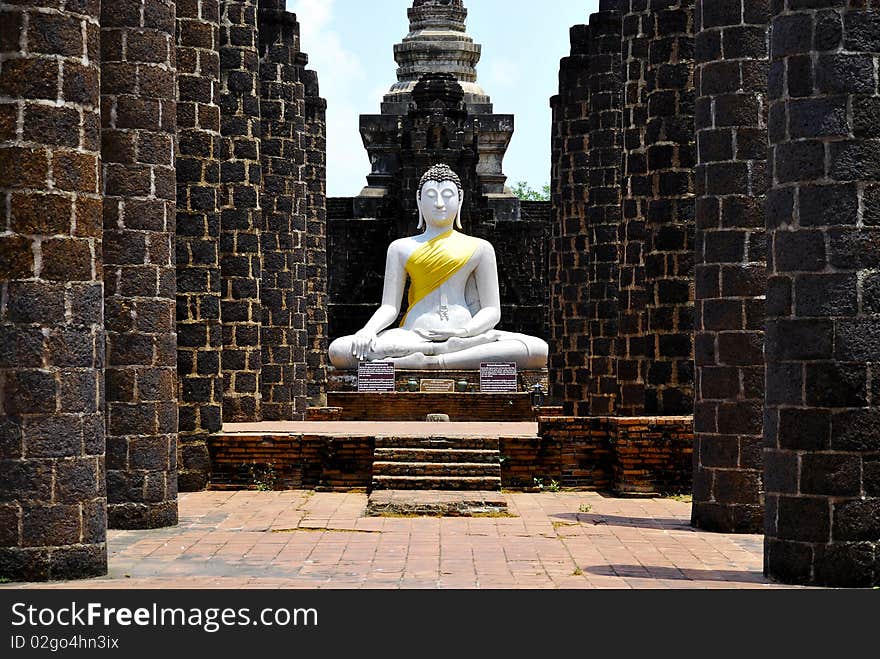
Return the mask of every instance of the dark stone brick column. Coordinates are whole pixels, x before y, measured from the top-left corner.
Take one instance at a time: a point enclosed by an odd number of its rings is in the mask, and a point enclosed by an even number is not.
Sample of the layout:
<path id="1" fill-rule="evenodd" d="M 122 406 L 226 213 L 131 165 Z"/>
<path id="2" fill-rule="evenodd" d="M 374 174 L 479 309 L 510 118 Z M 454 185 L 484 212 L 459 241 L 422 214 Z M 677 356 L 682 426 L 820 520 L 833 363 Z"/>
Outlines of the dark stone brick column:
<path id="1" fill-rule="evenodd" d="M 864 7 L 866 2 L 793 2 L 773 2 L 769 126 L 772 185 L 767 201 L 767 224 L 771 249 L 767 262 L 770 276 L 767 292 L 765 442 L 765 568 L 768 576 L 782 582 L 840 587 L 868 587 L 880 584 L 880 292 L 880 98 L 877 73 L 880 56 L 880 11 L 842 8 L 843 4 Z"/>
<path id="2" fill-rule="evenodd" d="M 261 294 L 263 313 L 261 333 L 262 357 L 261 387 L 263 420 L 303 420 L 306 408 L 306 357 L 307 341 L 306 318 L 306 281 L 305 230 L 306 187 L 299 177 L 304 158 L 301 142 L 305 128 L 304 87 L 298 76 L 299 26 L 294 15 L 284 11 L 285 0 L 260 0 L 259 20 L 262 136 L 261 143 L 261 159 L 263 170 L 263 229 L 261 239 L 263 263 Z"/>
<path id="3" fill-rule="evenodd" d="M 618 394 L 616 347 L 618 322 L 618 252 L 621 209 L 621 97 L 622 91 L 621 68 L 621 14 L 614 10 L 619 4 L 616 0 L 604 0 L 599 5 L 600 11 L 590 17 L 589 106 L 588 163 L 587 175 L 589 188 L 586 212 L 590 252 L 588 296 L 589 334 L 589 359 L 588 408 L 591 416 L 615 415 Z"/>
<path id="4" fill-rule="evenodd" d="M 178 482 L 180 491 L 199 491 L 207 486 L 210 470 L 206 438 L 221 429 L 222 377 L 221 373 L 222 329 L 220 319 L 221 280 L 219 254 L 220 225 L 219 204 L 220 164 L 217 157 L 222 151 L 218 100 L 220 80 L 219 47 L 220 0 L 177 0 L 178 118 L 177 205 L 177 313 L 179 396 Z"/>
<path id="5" fill-rule="evenodd" d="M 51 580 L 85 578 L 107 573 L 103 369 L 104 347 L 101 239 L 99 76 L 99 3 L 70 3 L 62 10 L 36 0 L 0 5 L 0 237 L 0 577 L 12 580 Z"/>
<path id="6" fill-rule="evenodd" d="M 646 70 L 647 116 L 645 139 L 647 154 L 647 169 L 652 188 L 646 211 L 645 271 L 647 284 L 646 373 L 646 413 L 662 415 L 690 414 L 693 409 L 693 274 L 694 248 L 694 92 L 693 79 L 694 61 L 693 0 L 656 0 L 651 3 L 650 19 L 653 23 Z"/>
<path id="7" fill-rule="evenodd" d="M 302 145 L 305 152 L 305 162 L 301 172 L 301 179 L 307 182 L 306 214 L 307 226 L 306 248 L 307 270 L 307 321 L 308 343 L 307 361 L 308 397 L 311 405 L 320 407 L 326 404 L 326 386 L 329 348 L 328 317 L 329 298 L 328 289 L 329 276 L 327 246 L 326 153 L 326 102 L 320 95 L 317 72 L 304 69 L 308 57 L 300 54 L 300 75 L 305 87 L 305 129 Z"/>
<path id="8" fill-rule="evenodd" d="M 589 278 L 588 230 L 586 226 L 587 178 L 587 138 L 589 123 L 589 63 L 590 29 L 586 24 L 571 27 L 571 55 L 561 60 L 559 76 L 559 95 L 552 98 L 553 116 L 553 155 L 551 224 L 552 232 L 549 262 L 551 294 L 550 311 L 550 395 L 553 401 L 563 405 L 567 415 L 589 416 L 588 374 L 589 328 L 585 300 Z"/>
<path id="9" fill-rule="evenodd" d="M 653 31 L 653 16 L 648 10 L 646 0 L 622 0 L 622 63 L 624 78 L 622 106 L 622 143 L 621 220 L 619 232 L 618 300 L 619 314 L 617 354 L 617 375 L 619 391 L 618 412 L 625 416 L 639 416 L 645 412 L 645 343 L 647 295 L 644 258 L 645 240 L 645 218 L 652 185 L 647 173 L 647 159 L 645 131 L 647 119 L 647 71 L 649 38 Z"/>
<path id="10" fill-rule="evenodd" d="M 261 352 L 260 333 L 262 310 L 260 301 L 261 263 L 260 232 L 262 227 L 261 190 L 259 66 L 257 47 L 257 0 L 224 0 L 221 6 L 221 128 L 225 149 L 221 157 L 221 252 L 223 345 L 222 366 L 224 381 L 223 422 L 252 422 L 261 420 L 260 391 Z"/>
<path id="11" fill-rule="evenodd" d="M 176 278 L 173 247 L 175 228 L 176 196 L 175 150 L 176 102 L 175 2 L 168 0 L 123 0 L 101 3 L 102 153 L 104 164 L 104 215 L 105 325 L 107 333 L 107 477 L 109 525 L 115 528 L 152 528 L 177 524 L 177 444 L 178 416 L 175 379 L 177 355 L 175 323 Z"/>
<path id="12" fill-rule="evenodd" d="M 700 528 L 723 532 L 760 533 L 763 524 L 762 467 L 761 445 L 764 378 L 763 336 L 766 283 L 766 240 L 764 202 L 767 184 L 766 161 L 767 147 L 766 106 L 769 0 L 739 0 L 722 4 L 714 0 L 696 0 L 697 101 L 695 118 L 698 153 L 696 176 L 697 206 L 696 257 L 696 378 L 693 524 Z"/>

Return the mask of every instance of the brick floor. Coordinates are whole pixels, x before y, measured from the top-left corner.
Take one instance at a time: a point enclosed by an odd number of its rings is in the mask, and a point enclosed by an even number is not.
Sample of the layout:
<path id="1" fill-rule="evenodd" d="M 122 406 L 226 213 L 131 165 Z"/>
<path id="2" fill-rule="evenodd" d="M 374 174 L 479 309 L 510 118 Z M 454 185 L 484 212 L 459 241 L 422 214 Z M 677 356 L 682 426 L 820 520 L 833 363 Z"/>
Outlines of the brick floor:
<path id="1" fill-rule="evenodd" d="M 7 584 L 2 588 L 265 588 L 408 589 L 464 588 L 469 589 L 571 588 L 659 589 L 776 588 L 762 577 L 762 537 L 704 533 L 689 527 L 690 504 L 673 500 L 612 499 L 594 493 L 568 492 L 533 494 L 505 493 L 511 517 L 450 518 L 364 517 L 367 495 L 297 492 L 208 492 L 180 495 L 180 524 L 175 528 L 151 531 L 109 531 L 108 536 L 110 574 L 106 578 L 47 584 Z"/>
<path id="2" fill-rule="evenodd" d="M 482 436 L 495 438 L 499 437 L 538 436 L 538 426 L 536 422 L 452 422 L 445 423 L 430 422 L 354 422 L 335 421 L 331 422 L 271 422 L 224 424 L 222 434 L 227 435 L 237 434 L 260 435 L 307 435 L 393 437 L 459 437 Z"/>

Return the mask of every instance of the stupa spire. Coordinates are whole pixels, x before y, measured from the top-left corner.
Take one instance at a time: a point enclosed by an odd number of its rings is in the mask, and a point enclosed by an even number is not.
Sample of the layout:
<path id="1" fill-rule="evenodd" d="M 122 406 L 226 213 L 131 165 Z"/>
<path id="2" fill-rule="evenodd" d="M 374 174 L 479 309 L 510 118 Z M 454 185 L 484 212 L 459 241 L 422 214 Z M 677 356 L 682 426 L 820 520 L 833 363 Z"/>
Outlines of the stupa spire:
<path id="1" fill-rule="evenodd" d="M 462 0 L 414 0 L 413 5 L 408 11 L 411 32 L 394 49 L 398 81 L 384 98 L 387 107 L 382 111 L 397 109 L 405 113 L 405 109 L 411 100 L 413 91 L 420 78 L 429 73 L 447 73 L 453 75 L 464 91 L 464 101 L 470 107 L 481 106 L 481 110 L 491 112 L 490 99 L 477 83 L 476 66 L 481 56 L 481 48 L 466 32 L 467 11 Z"/>

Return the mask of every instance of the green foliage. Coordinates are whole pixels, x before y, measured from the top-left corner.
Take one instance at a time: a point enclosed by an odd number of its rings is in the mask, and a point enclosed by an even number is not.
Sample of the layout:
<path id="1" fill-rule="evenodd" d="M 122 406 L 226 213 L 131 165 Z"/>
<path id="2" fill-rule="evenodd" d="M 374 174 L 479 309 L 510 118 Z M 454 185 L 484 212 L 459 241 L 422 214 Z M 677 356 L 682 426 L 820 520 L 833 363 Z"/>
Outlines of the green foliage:
<path id="1" fill-rule="evenodd" d="M 582 504 L 579 508 L 579 512 L 582 513 L 590 513 L 592 510 L 592 506 L 588 504 Z"/>
<path id="2" fill-rule="evenodd" d="M 267 465 L 259 465 L 255 464 L 251 465 L 249 471 L 254 487 L 258 491 L 266 492 L 275 491 L 280 486 L 280 478 L 275 470 L 274 462 Z"/>
<path id="3" fill-rule="evenodd" d="M 555 480 L 551 479 L 549 485 L 544 485 L 544 479 L 535 477 L 533 480 L 533 488 L 537 489 L 541 491 L 558 492 L 561 490 L 561 486 L 559 482 Z"/>
<path id="4" fill-rule="evenodd" d="M 519 199 L 525 201 L 550 201 L 551 195 L 550 185 L 544 185 L 540 191 L 534 190 L 527 182 L 521 181 L 514 185 L 512 190 Z"/>

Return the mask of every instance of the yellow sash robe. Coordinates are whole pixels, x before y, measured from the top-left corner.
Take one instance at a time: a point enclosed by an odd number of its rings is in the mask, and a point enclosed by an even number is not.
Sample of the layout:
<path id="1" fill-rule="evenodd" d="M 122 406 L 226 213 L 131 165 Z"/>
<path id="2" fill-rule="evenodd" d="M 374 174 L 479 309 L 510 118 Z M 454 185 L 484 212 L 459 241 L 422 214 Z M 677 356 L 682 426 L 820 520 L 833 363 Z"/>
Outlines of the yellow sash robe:
<path id="1" fill-rule="evenodd" d="M 479 240 L 452 230 L 431 240 L 420 247 L 411 255 L 406 265 L 406 270 L 410 278 L 409 308 L 401 326 L 405 325 L 409 314 L 417 304 L 439 288 L 469 262 L 479 247 Z"/>

